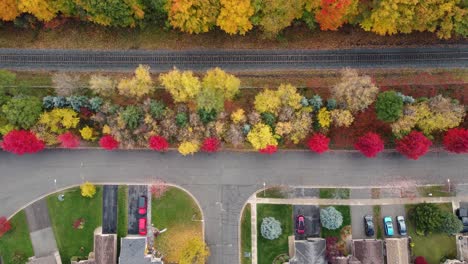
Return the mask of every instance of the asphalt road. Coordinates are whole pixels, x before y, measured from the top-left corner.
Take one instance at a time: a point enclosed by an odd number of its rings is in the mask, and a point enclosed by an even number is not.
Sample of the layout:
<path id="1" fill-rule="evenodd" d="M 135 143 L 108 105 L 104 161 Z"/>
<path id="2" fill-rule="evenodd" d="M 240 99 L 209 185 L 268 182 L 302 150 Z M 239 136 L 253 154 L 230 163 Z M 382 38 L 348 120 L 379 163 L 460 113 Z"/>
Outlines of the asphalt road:
<path id="1" fill-rule="evenodd" d="M 468 155 L 455 155 L 447 153 L 430 153 L 416 161 L 408 160 L 396 153 L 383 153 L 374 159 L 368 159 L 357 153 L 328 153 L 321 155 L 305 152 L 280 152 L 273 155 L 263 155 L 255 153 L 242 153 L 222 152 L 215 155 L 203 154 L 188 157 L 172 152 L 162 154 L 149 151 L 120 151 L 110 152 L 98 150 L 47 150 L 40 154 L 21 156 L 22 157 L 0 151 L 0 215 L 10 215 L 31 201 L 54 190 L 54 178 L 59 188 L 82 183 L 83 179 L 97 183 L 150 183 L 156 179 L 180 185 L 192 193 L 200 203 L 205 217 L 206 239 L 212 254 L 208 263 L 238 263 L 238 228 L 241 210 L 248 197 L 263 186 L 263 181 L 268 186 L 279 185 L 334 186 L 393 186 L 409 183 L 413 184 L 444 183 L 448 177 L 454 183 L 468 183 Z"/>
<path id="2" fill-rule="evenodd" d="M 215 67 L 221 67 L 227 70 L 269 70 L 323 68 L 340 68 L 344 67 L 367 68 L 406 67 L 468 67 L 468 45 L 457 45 L 452 47 L 417 48 L 363 49 L 333 50 L 204 50 L 170 51 L 161 50 L 155 51 L 124 50 L 118 51 L 51 50 L 4 49 L 0 49 L 0 68 L 27 70 L 35 69 L 48 70 L 70 70 L 77 71 L 102 70 L 125 71 L 132 70 L 140 64 L 150 65 L 153 71 L 167 71 L 175 67 L 192 70 L 205 70 Z"/>
<path id="3" fill-rule="evenodd" d="M 103 234 L 115 234 L 117 231 L 117 205 L 118 185 L 105 185 L 103 189 L 102 218 L 102 230 Z"/>

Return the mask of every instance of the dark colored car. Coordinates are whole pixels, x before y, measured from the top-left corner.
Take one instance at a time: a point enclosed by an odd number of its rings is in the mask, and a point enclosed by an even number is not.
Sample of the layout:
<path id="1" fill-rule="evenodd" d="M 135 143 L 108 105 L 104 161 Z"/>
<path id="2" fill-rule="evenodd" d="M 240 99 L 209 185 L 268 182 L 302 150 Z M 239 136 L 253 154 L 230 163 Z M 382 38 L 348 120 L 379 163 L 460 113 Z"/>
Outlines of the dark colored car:
<path id="1" fill-rule="evenodd" d="M 147 229 L 146 225 L 147 221 L 146 217 L 142 218 L 140 218 L 139 221 L 139 234 L 143 236 L 145 236 L 147 233 Z"/>
<path id="2" fill-rule="evenodd" d="M 392 219 L 390 216 L 385 216 L 383 220 L 384 225 L 385 233 L 387 236 L 393 236 L 394 234 L 393 224 Z"/>
<path id="3" fill-rule="evenodd" d="M 373 216 L 369 215 L 365 215 L 364 218 L 364 223 L 366 236 L 373 237 L 375 233 L 374 229 Z"/>
<path id="4" fill-rule="evenodd" d="M 305 217 L 302 215 L 298 215 L 296 218 L 296 230 L 297 234 L 301 234 L 301 235 L 305 233 Z"/>
<path id="5" fill-rule="evenodd" d="M 407 229 L 404 217 L 402 216 L 397 216 L 396 219 L 398 230 L 400 235 L 405 236 L 407 235 Z"/>
<path id="6" fill-rule="evenodd" d="M 138 201 L 138 213 L 141 215 L 145 215 L 147 211 L 147 197 L 145 196 L 139 196 Z"/>
<path id="7" fill-rule="evenodd" d="M 463 231 L 462 229 L 461 233 L 468 233 L 468 208 L 465 208 L 463 207 L 456 210 L 456 214 L 461 221 L 462 221 L 463 225 Z"/>

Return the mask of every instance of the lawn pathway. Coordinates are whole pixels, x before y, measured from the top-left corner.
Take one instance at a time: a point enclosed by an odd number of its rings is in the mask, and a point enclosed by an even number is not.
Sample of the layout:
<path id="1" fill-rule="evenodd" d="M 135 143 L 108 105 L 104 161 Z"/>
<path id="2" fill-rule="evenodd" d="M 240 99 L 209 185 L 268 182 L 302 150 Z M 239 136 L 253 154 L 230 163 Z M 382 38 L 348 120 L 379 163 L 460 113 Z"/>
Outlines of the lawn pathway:
<path id="1" fill-rule="evenodd" d="M 252 241 L 251 258 L 252 264 L 257 264 L 257 215 L 257 209 L 256 202 L 255 198 L 250 200 L 251 208 L 251 237 Z"/>

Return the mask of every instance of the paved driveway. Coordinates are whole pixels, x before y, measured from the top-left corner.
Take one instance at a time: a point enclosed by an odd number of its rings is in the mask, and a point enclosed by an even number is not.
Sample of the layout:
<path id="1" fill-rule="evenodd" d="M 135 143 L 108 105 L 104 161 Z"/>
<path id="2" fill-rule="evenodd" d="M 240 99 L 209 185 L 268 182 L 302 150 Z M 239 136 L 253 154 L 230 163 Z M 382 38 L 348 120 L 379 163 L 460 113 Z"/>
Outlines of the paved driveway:
<path id="1" fill-rule="evenodd" d="M 105 185 L 103 191 L 103 201 L 102 205 L 103 215 L 103 221 L 102 226 L 103 230 L 103 234 L 115 234 L 117 231 L 117 205 L 118 185 Z"/>
<path id="2" fill-rule="evenodd" d="M 29 228 L 31 240 L 33 247 L 35 257 L 43 257 L 51 254 L 57 251 L 57 247 L 56 242 L 53 231 L 51 225 L 47 203 L 46 198 L 37 201 L 26 208 L 25 207 L 25 211 Z"/>
<path id="3" fill-rule="evenodd" d="M 142 195 L 147 196 L 147 185 L 131 185 L 128 189 L 128 234 L 138 234 L 138 220 L 140 216 L 139 217 L 138 210 L 138 197 Z"/>
<path id="4" fill-rule="evenodd" d="M 363 219 L 365 215 L 373 215 L 373 207 L 371 206 L 351 206 L 351 212 L 352 238 L 355 239 L 362 239 L 369 238 L 365 233 L 364 223 Z M 375 237 L 377 230 L 375 230 L 375 233 L 373 237 Z M 375 221 L 378 219 L 374 219 L 374 227 L 375 225 Z"/>
<path id="5" fill-rule="evenodd" d="M 296 217 L 301 214 L 304 215 L 305 221 L 305 234 L 299 236 L 295 231 L 295 239 L 298 240 L 306 239 L 308 237 L 316 237 L 320 236 L 320 214 L 318 206 L 308 205 L 293 205 L 293 216 L 294 230 L 296 230 Z"/>
<path id="6" fill-rule="evenodd" d="M 406 216 L 405 207 L 404 205 L 382 205 L 381 208 L 381 213 L 382 219 L 378 220 L 382 222 L 382 227 L 383 225 L 383 217 L 388 216 L 390 216 L 392 219 L 394 231 L 394 237 L 401 237 L 399 234 L 396 221 L 396 216 L 404 216 L 405 218 L 406 223 L 408 220 Z M 385 232 L 383 234 L 385 237 Z"/>

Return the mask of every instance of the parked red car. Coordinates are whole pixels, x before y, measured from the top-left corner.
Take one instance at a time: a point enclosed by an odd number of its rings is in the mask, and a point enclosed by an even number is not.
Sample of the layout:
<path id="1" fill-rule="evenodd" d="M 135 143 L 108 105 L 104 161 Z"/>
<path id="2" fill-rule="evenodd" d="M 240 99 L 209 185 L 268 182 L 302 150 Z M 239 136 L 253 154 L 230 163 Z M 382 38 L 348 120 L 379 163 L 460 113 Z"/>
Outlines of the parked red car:
<path id="1" fill-rule="evenodd" d="M 139 234 L 143 236 L 145 236 L 147 233 L 147 229 L 146 225 L 147 221 L 146 217 L 142 218 L 140 218 L 139 221 Z"/>
<path id="2" fill-rule="evenodd" d="M 145 215 L 147 212 L 147 197 L 145 196 L 139 196 L 138 201 L 138 213 L 141 215 Z"/>
<path id="3" fill-rule="evenodd" d="M 305 233 L 305 217 L 302 215 L 298 215 L 296 218 L 296 230 L 297 234 L 301 234 L 301 235 Z"/>

